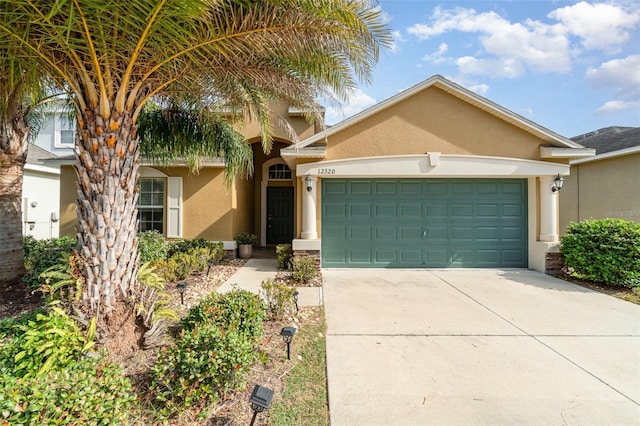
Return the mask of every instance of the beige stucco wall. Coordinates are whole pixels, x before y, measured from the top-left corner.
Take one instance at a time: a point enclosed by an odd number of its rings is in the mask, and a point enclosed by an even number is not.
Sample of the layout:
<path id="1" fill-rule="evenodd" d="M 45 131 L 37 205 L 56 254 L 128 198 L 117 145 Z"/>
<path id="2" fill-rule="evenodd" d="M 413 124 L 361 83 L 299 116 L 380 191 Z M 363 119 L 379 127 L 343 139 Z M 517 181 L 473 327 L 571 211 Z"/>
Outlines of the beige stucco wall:
<path id="1" fill-rule="evenodd" d="M 235 200 L 232 206 L 233 214 L 233 236 L 241 232 L 255 232 L 254 226 L 254 195 L 253 178 L 249 178 L 247 179 L 236 179 L 235 183 L 234 196 Z"/>
<path id="2" fill-rule="evenodd" d="M 169 176 L 183 178 L 183 197 L 182 204 L 183 238 L 203 238 L 209 240 L 233 240 L 233 216 L 232 212 L 233 188 L 226 188 L 224 181 L 224 173 L 222 168 L 203 168 L 196 174 L 191 174 L 187 167 L 158 167 L 158 169 Z"/>
<path id="3" fill-rule="evenodd" d="M 76 174 L 72 166 L 61 166 L 60 171 L 60 211 L 59 234 L 61 236 L 76 236 L 77 214 L 76 202 L 77 198 Z"/>
<path id="4" fill-rule="evenodd" d="M 295 132 L 298 136 L 299 140 L 303 140 L 313 135 L 316 131 L 314 123 L 309 123 L 301 116 L 290 116 L 288 110 L 289 106 L 284 103 L 270 105 L 274 114 L 274 118 L 278 117 L 287 120 Z M 250 121 L 248 122 L 239 122 L 234 124 L 234 127 L 244 135 L 248 140 L 261 139 L 261 130 L 258 121 Z M 289 133 L 278 122 L 275 118 L 272 123 L 273 131 L 273 139 L 291 140 Z"/>
<path id="5" fill-rule="evenodd" d="M 571 175 L 566 178 L 563 189 L 560 194 L 560 230 L 563 235 L 570 222 L 593 218 L 599 219 L 611 217 L 640 222 L 640 153 L 578 164 L 571 167 Z"/>
<path id="6" fill-rule="evenodd" d="M 326 159 L 330 160 L 370 156 L 395 155 L 424 153 L 430 151 L 448 154 L 479 155 L 509 157 L 539 160 L 539 150 L 542 140 L 470 104 L 435 87 L 431 87 L 329 137 Z"/>

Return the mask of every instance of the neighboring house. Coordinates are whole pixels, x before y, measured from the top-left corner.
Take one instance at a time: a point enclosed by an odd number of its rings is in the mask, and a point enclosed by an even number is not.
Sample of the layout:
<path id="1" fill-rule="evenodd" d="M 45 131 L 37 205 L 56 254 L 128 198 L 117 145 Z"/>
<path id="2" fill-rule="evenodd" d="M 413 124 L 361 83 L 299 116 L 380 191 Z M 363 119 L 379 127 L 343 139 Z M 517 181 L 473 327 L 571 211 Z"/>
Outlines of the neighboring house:
<path id="1" fill-rule="evenodd" d="M 69 120 L 68 114 L 63 112 L 52 112 L 47 114 L 47 119 L 43 126 L 40 130 L 34 143 L 37 146 L 57 156 L 73 155 L 75 124 L 75 120 Z"/>
<path id="2" fill-rule="evenodd" d="M 609 127 L 571 138 L 572 140 L 586 147 L 596 149 L 596 155 L 589 158 L 571 160 L 571 176 L 567 177 L 560 198 L 560 219 L 561 233 L 565 232 L 568 225 L 572 222 L 576 222 L 586 219 L 619 218 L 640 223 L 640 127 Z"/>
<path id="3" fill-rule="evenodd" d="M 520 267 L 544 270 L 546 253 L 558 242 L 558 193 L 552 190 L 555 176 L 569 174 L 569 159 L 591 156 L 593 152 L 437 75 L 328 129 L 321 131 L 304 120 L 300 111 L 282 106 L 275 113 L 291 122 L 301 142 L 295 144 L 283 132 L 276 135 L 273 151 L 267 155 L 262 153 L 259 130 L 254 123 L 240 129 L 254 146 L 254 176 L 247 180 L 237 179 L 229 190 L 224 187 L 222 161 L 208 162 L 198 175 L 191 175 L 184 164 L 142 168 L 140 216 L 142 227 L 160 229 L 167 237 L 201 238 L 224 241 L 227 248 L 235 248 L 234 235 L 244 230 L 258 234 L 261 246 L 292 241 L 295 253 L 318 256 L 323 267 Z M 75 176 L 69 162 L 61 167 L 61 234 L 75 233 Z"/>
<path id="4" fill-rule="evenodd" d="M 58 167 L 47 164 L 42 160 L 55 158 L 55 155 L 31 143 L 28 149 L 27 161 L 24 168 L 23 187 L 23 235 L 30 235 L 38 239 L 55 238 L 59 236 L 59 213 L 60 191 L 60 171 Z"/>

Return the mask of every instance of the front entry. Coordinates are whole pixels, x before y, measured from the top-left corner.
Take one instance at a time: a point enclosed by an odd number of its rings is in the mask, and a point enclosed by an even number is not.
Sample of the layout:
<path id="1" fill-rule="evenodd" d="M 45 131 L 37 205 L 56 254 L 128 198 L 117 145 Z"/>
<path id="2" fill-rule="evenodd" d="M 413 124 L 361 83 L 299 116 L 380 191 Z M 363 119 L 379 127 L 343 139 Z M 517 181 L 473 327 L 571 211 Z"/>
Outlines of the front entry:
<path id="1" fill-rule="evenodd" d="M 272 244 L 291 243 L 293 238 L 294 218 L 294 207 L 293 203 L 294 195 L 294 191 L 293 187 L 267 187 L 267 229 L 266 244 Z"/>

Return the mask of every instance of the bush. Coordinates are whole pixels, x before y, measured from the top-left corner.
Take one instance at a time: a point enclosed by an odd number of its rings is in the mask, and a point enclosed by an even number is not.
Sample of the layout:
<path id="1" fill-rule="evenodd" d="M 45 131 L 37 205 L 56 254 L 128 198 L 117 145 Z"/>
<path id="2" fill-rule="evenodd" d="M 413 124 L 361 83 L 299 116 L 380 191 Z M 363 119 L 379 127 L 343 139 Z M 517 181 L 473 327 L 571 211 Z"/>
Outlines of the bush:
<path id="1" fill-rule="evenodd" d="M 565 258 L 566 265 L 570 268 L 571 273 L 578 278 L 616 286 L 632 287 L 640 286 L 640 224 L 619 219 L 608 219 L 596 220 L 592 219 L 577 223 L 573 223 L 568 227 L 566 235 L 561 238 L 561 250 Z"/>
<path id="2" fill-rule="evenodd" d="M 24 320 L 15 322 L 4 330 L 10 330 L 11 334 L 5 332 L 6 336 L 0 340 L 0 374 L 4 373 L 19 378 L 23 377 L 27 378 L 38 377 L 50 371 L 57 371 L 62 370 L 73 364 L 82 354 L 93 347 L 95 334 L 95 321 L 92 321 L 87 337 L 80 330 L 75 320 L 70 317 L 62 310 L 56 307 L 51 307 L 48 312 L 38 312 Z"/>
<path id="3" fill-rule="evenodd" d="M 203 239 L 197 239 L 195 240 L 183 240 L 173 243 L 173 246 L 169 249 L 170 257 L 165 260 L 157 260 L 151 264 L 158 275 L 168 282 L 173 282 L 185 279 L 194 272 L 201 272 L 208 268 L 210 262 L 216 263 L 223 259 L 226 253 L 221 242 L 210 242 Z"/>
<path id="4" fill-rule="evenodd" d="M 292 257 L 292 249 L 291 244 L 280 244 L 276 246 L 276 253 L 278 264 L 278 269 L 289 269 Z"/>
<path id="5" fill-rule="evenodd" d="M 282 283 L 275 282 L 270 280 L 266 280 L 261 283 L 262 291 L 263 291 L 266 309 L 270 318 L 275 320 L 280 319 L 293 307 L 293 294 L 297 289 L 294 287 L 290 287 Z"/>
<path id="6" fill-rule="evenodd" d="M 246 291 L 235 290 L 224 295 L 212 294 L 191 310 L 183 322 L 184 329 L 174 347 L 161 349 L 152 371 L 153 377 L 151 389 L 158 403 L 164 405 L 160 410 L 161 415 L 168 416 L 181 411 L 188 406 L 216 401 L 221 393 L 237 386 L 246 370 L 257 358 L 256 348 L 258 339 L 262 332 L 262 322 L 264 318 L 264 310 L 259 297 Z"/>
<path id="7" fill-rule="evenodd" d="M 212 293 L 191 309 L 182 321 L 183 329 L 190 331 L 200 324 L 211 324 L 223 329 L 235 330 L 251 339 L 257 339 L 262 333 L 262 324 L 265 319 L 265 308 L 260 297 L 248 291 L 237 289 L 224 294 Z"/>
<path id="8" fill-rule="evenodd" d="M 316 262 L 315 258 L 308 256 L 296 258 L 292 259 L 292 275 L 295 281 L 302 283 L 307 283 L 312 280 L 318 276 L 318 271 L 316 267 Z"/>
<path id="9" fill-rule="evenodd" d="M 92 424 L 97 425 L 126 424 L 130 407 L 134 400 L 131 384 L 118 367 L 99 359 L 85 358 L 71 364 L 64 370 L 52 371 L 37 377 L 17 377 L 11 374 L 0 373 L 0 424 Z"/>
<path id="10" fill-rule="evenodd" d="M 138 247 L 138 251 L 140 255 L 140 262 L 145 263 L 154 261 L 167 259 L 169 249 L 169 245 L 162 234 L 155 230 L 153 231 L 146 231 L 138 233 L 139 244 Z"/>
<path id="11" fill-rule="evenodd" d="M 68 262 L 68 258 L 76 247 L 76 239 L 68 236 L 45 240 L 37 240 L 30 236 L 24 237 L 24 257 L 25 267 L 27 271 L 23 279 L 31 288 L 37 289 L 41 283 L 40 276 L 41 273 L 55 265 Z"/>

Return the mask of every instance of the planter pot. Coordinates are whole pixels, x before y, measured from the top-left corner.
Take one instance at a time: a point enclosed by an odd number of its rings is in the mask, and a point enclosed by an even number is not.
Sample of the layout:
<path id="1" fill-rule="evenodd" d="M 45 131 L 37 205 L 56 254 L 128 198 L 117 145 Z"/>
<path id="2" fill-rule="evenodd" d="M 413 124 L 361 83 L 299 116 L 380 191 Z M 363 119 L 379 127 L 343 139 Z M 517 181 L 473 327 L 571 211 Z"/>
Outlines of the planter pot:
<path id="1" fill-rule="evenodd" d="M 238 248 L 239 257 L 243 259 L 248 259 L 252 257 L 252 244 L 240 244 L 239 243 Z"/>

